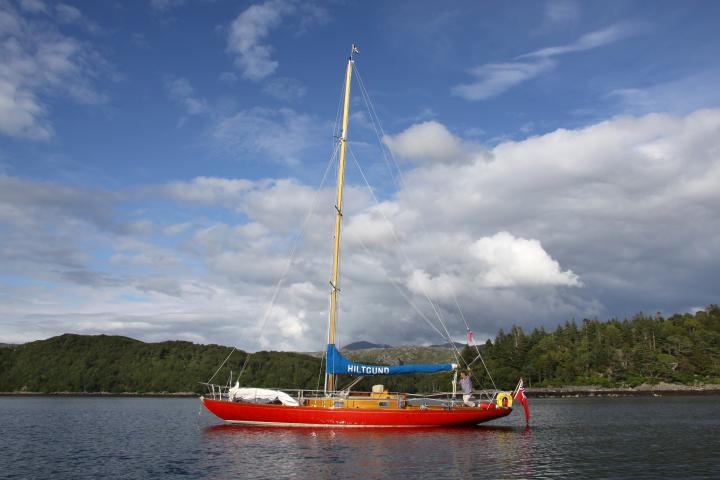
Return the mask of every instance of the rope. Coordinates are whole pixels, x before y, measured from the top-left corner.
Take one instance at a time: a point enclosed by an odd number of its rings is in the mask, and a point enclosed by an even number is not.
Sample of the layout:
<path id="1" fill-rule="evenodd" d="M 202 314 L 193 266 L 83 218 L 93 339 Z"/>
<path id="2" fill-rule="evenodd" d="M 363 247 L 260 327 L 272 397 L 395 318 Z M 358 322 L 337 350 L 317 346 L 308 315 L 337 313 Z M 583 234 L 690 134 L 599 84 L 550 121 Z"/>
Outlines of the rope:
<path id="1" fill-rule="evenodd" d="M 390 282 L 398 291 L 400 294 L 408 303 L 428 325 L 438 333 L 439 336 L 445 340 L 447 340 L 444 335 L 437 327 L 419 308 L 406 294 L 400 285 L 383 269 L 383 272 L 385 276 Z M 357 242 L 358 241 L 365 251 L 366 253 L 371 254 L 370 250 L 362 240 L 358 238 Z"/>
<path id="2" fill-rule="evenodd" d="M 478 345 L 473 342 L 473 346 L 474 346 L 477 354 L 476 358 L 466 365 L 468 368 L 479 358 L 491 382 L 496 393 L 499 391 L 490 372 L 485 362 Z M 470 332 L 470 328 L 468 323 L 458 302 L 453 290 L 451 288 L 451 293 L 455 304 L 465 325 L 467 331 Z"/>
<path id="3" fill-rule="evenodd" d="M 354 71 L 364 100 L 370 116 L 371 122 L 382 151 L 384 160 L 388 166 L 394 184 L 399 188 L 407 189 L 407 185 L 402 171 L 392 151 L 383 147 L 382 137 L 386 135 L 363 81 L 359 70 L 356 65 Z M 450 284 L 450 292 L 454 302 L 467 329 L 470 330 L 468 323 L 457 300 L 454 290 Z M 496 392 L 497 388 L 477 345 L 475 345 L 476 350 Z M 420 221 L 423 232 L 427 235 L 428 231 L 424 219 L 420 216 Z M 387 153 L 388 151 L 392 162 L 400 182 L 397 181 L 390 164 Z M 449 340 L 458 357 L 459 353 L 452 340 Z M 431 251 L 435 259 L 439 264 L 439 260 L 435 251 Z M 436 309 L 428 298 L 434 310 Z"/>
<path id="4" fill-rule="evenodd" d="M 294 260 L 300 240 L 306 229 L 313 212 L 319 196 L 326 179 L 331 166 L 333 164 L 338 152 L 338 148 L 336 147 L 327 165 L 319 186 L 314 195 L 308 212 L 306 215 L 299 231 L 295 237 L 288 262 L 280 278 L 277 283 L 261 324 L 258 337 L 260 337 L 268 321 L 281 287 L 287 277 L 290 268 Z M 230 353 L 206 383 L 210 383 L 227 362 L 231 356 L 238 348 L 234 346 Z M 240 372 L 237 377 L 238 380 L 244 372 L 253 353 L 248 352 Z"/>
<path id="5" fill-rule="evenodd" d="M 453 341 L 440 314 L 423 285 L 420 285 L 424 295 L 430 304 L 440 324 L 445 332 L 444 336 L 423 314 L 422 317 L 440 334 L 441 338 L 446 339 L 452 346 L 454 355 L 457 363 L 461 363 L 460 360 L 462 358 Z M 401 253 L 406 263 L 414 270 L 414 266 L 404 250 L 395 230 L 394 226 L 382 209 L 378 209 L 383 218 L 390 227 L 393 238 L 398 246 Z M 351 158 L 358 169 L 376 205 L 380 204 L 377 198 L 352 150 L 349 148 Z M 394 281 L 392 281 L 393 285 L 402 293 L 404 297 L 408 300 L 402 291 Z M 409 302 L 418 312 L 420 310 L 411 302 Z M 361 245 L 365 245 L 360 240 Z"/>
<path id="6" fill-rule="evenodd" d="M 406 183 L 400 167 L 391 151 L 389 155 L 401 181 L 399 184 L 392 172 L 385 148 L 382 148 L 382 140 L 380 135 L 385 136 L 381 123 L 365 87 L 357 67 L 355 70 L 361 93 L 370 114 L 370 120 L 381 148 L 382 153 L 389 170 L 390 170 L 393 181 L 397 188 L 406 188 Z M 430 297 L 424 286 L 421 286 L 423 293 L 434 312 L 439 322 L 447 333 L 448 341 L 459 364 L 461 356 L 447 328 L 437 307 Z M 425 234 L 428 234 L 426 225 L 421 217 L 421 225 Z M 413 269 L 412 264 L 403 251 L 403 255 L 408 263 Z M 393 234 L 399 245 L 399 243 L 393 229 Z M 363 174 L 363 178 L 367 185 L 367 181 Z M 373 193 L 374 200 L 378 203 L 376 198 Z M 433 250 L 434 257 L 439 261 L 437 258 Z"/>
<path id="7" fill-rule="evenodd" d="M 215 372 L 206 383 L 210 383 L 220 370 L 227 362 L 232 354 L 237 350 L 237 347 L 233 347 L 231 351 Z"/>

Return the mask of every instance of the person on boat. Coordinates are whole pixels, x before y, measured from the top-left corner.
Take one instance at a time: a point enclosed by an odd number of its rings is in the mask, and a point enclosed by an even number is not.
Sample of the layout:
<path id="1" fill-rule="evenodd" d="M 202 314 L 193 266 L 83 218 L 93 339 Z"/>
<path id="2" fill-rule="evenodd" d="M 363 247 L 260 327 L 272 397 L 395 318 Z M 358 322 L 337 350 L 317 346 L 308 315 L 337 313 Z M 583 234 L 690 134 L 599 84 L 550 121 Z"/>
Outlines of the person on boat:
<path id="1" fill-rule="evenodd" d="M 464 404 L 470 407 L 474 407 L 476 405 L 472 402 L 470 400 L 472 396 L 473 387 L 472 382 L 470 376 L 470 372 L 462 371 L 460 373 L 461 377 L 460 381 L 460 385 L 463 392 L 463 400 Z"/>

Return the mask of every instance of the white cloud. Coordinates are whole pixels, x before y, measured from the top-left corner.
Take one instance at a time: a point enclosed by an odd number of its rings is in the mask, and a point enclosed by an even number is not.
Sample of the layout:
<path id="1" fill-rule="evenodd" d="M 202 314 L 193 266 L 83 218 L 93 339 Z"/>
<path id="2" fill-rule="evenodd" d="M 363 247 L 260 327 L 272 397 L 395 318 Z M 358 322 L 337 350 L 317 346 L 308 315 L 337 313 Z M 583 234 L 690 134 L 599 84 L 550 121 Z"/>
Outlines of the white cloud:
<path id="1" fill-rule="evenodd" d="M 472 253 L 486 269 L 481 275 L 480 282 L 490 287 L 508 287 L 546 285 L 581 286 L 577 276 L 570 270 L 562 271 L 558 262 L 552 259 L 542 247 L 539 241 L 532 239 L 517 238 L 506 232 L 500 232 L 492 236 L 479 238 L 471 247 Z"/>
<path id="2" fill-rule="evenodd" d="M 10 4 L 3 2 L 0 6 L 0 62 L 4 67 L 0 72 L 0 132 L 8 136 L 41 140 L 50 138 L 53 134 L 53 128 L 48 118 L 49 112 L 48 100 L 57 97 L 67 97 L 79 103 L 94 105 L 106 102 L 108 98 L 93 88 L 93 79 L 107 68 L 103 59 L 92 49 L 82 42 L 62 34 L 54 26 L 43 21 L 26 20 L 19 15 Z"/>
<path id="3" fill-rule="evenodd" d="M 58 22 L 62 24 L 76 25 L 92 33 L 97 33 L 101 31 L 100 25 L 83 15 L 83 13 L 76 7 L 69 5 L 60 3 L 55 6 L 55 11 Z"/>
<path id="4" fill-rule="evenodd" d="M 453 86 L 451 92 L 455 95 L 470 100 L 484 100 L 501 94 L 513 87 L 554 69 L 558 62 L 554 57 L 601 47 L 643 32 L 646 27 L 639 25 L 627 23 L 619 23 L 598 31 L 594 31 L 584 35 L 569 44 L 545 48 L 519 56 L 515 60 L 526 59 L 522 61 L 484 64 L 474 68 L 468 72 L 476 78 L 475 82 Z"/>
<path id="5" fill-rule="evenodd" d="M 453 94 L 469 100 L 482 100 L 494 97 L 519 84 L 555 68 L 555 62 L 546 60 L 534 62 L 513 62 L 481 65 L 470 71 L 478 80 L 469 84 L 462 84 L 454 86 L 451 91 Z"/>
<path id="6" fill-rule="evenodd" d="M 279 0 L 271 0 L 260 4 L 252 5 L 240 14 L 231 24 L 227 42 L 227 50 L 236 55 L 236 65 L 243 72 L 243 76 L 251 80 L 260 80 L 275 72 L 279 63 L 271 58 L 272 46 L 262 43 L 272 29 L 279 25 L 283 16 L 294 10 L 294 6 L 290 3 Z"/>
<path id="7" fill-rule="evenodd" d="M 78 23 L 83 20 L 83 16 L 79 9 L 73 6 L 65 4 L 56 4 L 55 9 L 59 23 Z"/>
<path id="8" fill-rule="evenodd" d="M 392 152 L 401 158 L 420 162 L 465 163 L 482 157 L 487 153 L 480 145 L 462 140 L 449 132 L 445 126 L 435 121 L 429 121 L 413 125 L 404 131 L 396 135 L 386 135 L 382 140 Z"/>
<path id="9" fill-rule="evenodd" d="M 268 81 L 263 88 L 264 92 L 278 99 L 287 101 L 296 100 L 304 96 L 308 90 L 300 81 L 290 78 L 276 78 Z"/>
<path id="10" fill-rule="evenodd" d="M 683 115 L 701 108 L 720 105 L 720 91 L 715 87 L 720 81 L 720 71 L 711 69 L 702 73 L 642 87 L 634 86 L 616 89 L 607 94 L 606 99 L 617 102 L 620 110 L 624 113 L 629 113 L 637 115 L 655 112 L 664 112 Z"/>
<path id="11" fill-rule="evenodd" d="M 185 202 L 198 203 L 206 205 L 237 205 L 245 193 L 253 188 L 253 182 L 243 179 L 230 179 L 211 177 L 198 177 L 189 182 L 171 182 L 161 187 L 161 192 L 171 198 Z"/>
<path id="12" fill-rule="evenodd" d="M 223 83 L 228 84 L 226 85 L 231 85 L 235 84 L 238 80 L 237 76 L 234 73 L 230 72 L 224 72 L 219 75 L 218 79 Z"/>
<path id="13" fill-rule="evenodd" d="M 350 184 L 346 193 L 340 312 L 341 344 L 362 338 L 394 344 L 437 343 L 439 338 L 397 292 L 399 288 L 428 319 L 435 315 L 424 294 L 429 292 L 451 332 L 465 332 L 454 302 L 455 296 L 477 336 L 492 335 L 511 324 L 549 327 L 572 318 L 626 316 L 640 310 L 673 312 L 715 301 L 720 254 L 720 110 L 701 110 L 682 116 L 662 114 L 616 118 L 576 130 L 560 130 L 493 147 L 491 161 L 472 154 L 476 145 L 457 136 L 433 154 L 439 160 L 415 164 L 405 172 L 408 186 L 375 206 L 363 189 Z M 291 179 L 249 180 L 205 177 L 153 187 L 140 192 L 110 192 L 4 177 L 0 178 L 0 275 L 23 281 L 4 283 L 0 341 L 26 341 L 65 332 L 126 334 L 150 341 L 182 337 L 252 348 L 283 348 L 308 351 L 322 348 L 326 325 L 334 210 L 333 188 L 316 189 Z M 316 197 L 316 214 L 309 222 L 264 332 L 259 327 L 276 283 L 286 270 L 298 227 Z M 141 193 L 146 209 L 126 219 L 125 201 L 135 202 Z M 466 148 L 466 162 L 446 163 L 443 158 Z M 153 215 L 153 197 L 162 203 Z"/>
<path id="14" fill-rule="evenodd" d="M 187 115 L 195 115 L 207 112 L 207 105 L 205 100 L 195 96 L 193 88 L 188 79 L 182 77 L 178 78 L 172 77 L 166 80 L 165 85 L 166 90 L 170 98 L 182 106 Z"/>
<path id="15" fill-rule="evenodd" d="M 173 224 L 168 226 L 163 229 L 163 233 L 166 235 L 171 236 L 179 235 L 183 233 L 188 230 L 192 225 L 188 222 L 183 222 L 185 223 Z"/>
<path id="16" fill-rule="evenodd" d="M 393 243 L 396 234 L 392 225 L 385 218 L 391 218 L 397 215 L 397 205 L 393 203 L 387 203 L 366 210 L 349 218 L 345 227 L 345 241 L 351 244 L 367 247 L 380 247 Z"/>
<path id="17" fill-rule="evenodd" d="M 21 0 L 20 4 L 22 9 L 29 12 L 35 13 L 42 12 L 47 13 L 47 7 L 42 0 Z"/>
<path id="18" fill-rule="evenodd" d="M 309 27 L 328 21 L 328 15 L 325 8 L 310 2 L 301 2 L 294 0 L 266 0 L 265 2 L 252 5 L 238 15 L 230 26 L 227 41 L 227 51 L 235 56 L 235 65 L 242 73 L 243 77 L 253 81 L 259 81 L 275 73 L 279 65 L 278 61 L 273 59 L 273 46 L 266 40 L 271 31 L 279 27 L 285 18 L 291 17 L 296 24 L 296 34 L 303 34 Z"/>
<path id="19" fill-rule="evenodd" d="M 618 41 L 644 32 L 647 28 L 643 25 L 625 23 L 619 23 L 603 29 L 591 32 L 583 35 L 575 41 L 569 44 L 545 48 L 523 55 L 517 58 L 535 57 L 533 58 L 545 58 L 593 49 L 613 43 Z"/>
<path id="20" fill-rule="evenodd" d="M 574 0 L 548 0 L 545 5 L 545 19 L 550 25 L 566 26 L 574 24 L 580 16 L 580 9 L 578 3 Z"/>
<path id="21" fill-rule="evenodd" d="M 302 114 L 288 108 L 270 109 L 257 107 L 239 112 L 218 122 L 215 126 L 212 135 L 214 140 L 219 146 L 227 151 L 239 154 L 262 155 L 281 163 L 294 164 L 298 162 L 298 154 L 314 144 L 315 139 L 321 138 L 320 123 L 310 115 Z"/>
<path id="22" fill-rule="evenodd" d="M 17 85 L 0 77 L 0 132 L 13 137 L 23 137 L 35 139 L 49 139 L 53 133 L 52 126 L 43 118 L 46 114 L 47 109 L 32 92 L 21 88 Z"/>

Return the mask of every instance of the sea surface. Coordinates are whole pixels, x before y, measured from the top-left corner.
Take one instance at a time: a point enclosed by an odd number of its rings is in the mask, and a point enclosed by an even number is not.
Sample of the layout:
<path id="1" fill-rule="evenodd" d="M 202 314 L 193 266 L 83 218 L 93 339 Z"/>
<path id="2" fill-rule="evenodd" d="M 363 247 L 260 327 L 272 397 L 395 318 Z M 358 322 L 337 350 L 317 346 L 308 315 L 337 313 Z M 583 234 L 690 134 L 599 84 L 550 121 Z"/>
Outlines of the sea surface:
<path id="1" fill-rule="evenodd" d="M 211 478 L 215 479 L 280 478 L 345 479 L 406 478 L 720 478 L 720 396 L 577 398 L 569 399 L 531 399 L 531 427 L 526 429 L 521 407 L 497 423 L 463 429 L 344 429 L 243 427 L 226 425 L 202 409 L 198 399 L 174 398 L 0 397 L 0 478 L 94 479 L 99 478 L 127 479 Z"/>

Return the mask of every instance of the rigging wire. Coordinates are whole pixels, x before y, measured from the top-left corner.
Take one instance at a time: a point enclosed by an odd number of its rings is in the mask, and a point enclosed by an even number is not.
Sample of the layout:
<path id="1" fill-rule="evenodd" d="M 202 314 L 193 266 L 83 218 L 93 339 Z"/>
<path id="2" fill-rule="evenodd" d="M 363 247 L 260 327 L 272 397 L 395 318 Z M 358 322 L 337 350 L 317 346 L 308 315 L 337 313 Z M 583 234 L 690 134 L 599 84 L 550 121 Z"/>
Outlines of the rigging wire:
<path id="1" fill-rule="evenodd" d="M 421 285 L 424 295 L 433 308 L 437 318 L 445 333 L 444 336 L 437 327 L 424 316 L 422 316 L 441 336 L 441 338 L 448 340 L 453 348 L 453 353 L 459 365 L 461 356 L 451 337 L 449 332 L 437 309 L 428 294 L 424 286 Z M 407 254 L 403 248 L 396 231 L 392 223 L 380 207 L 378 210 L 390 228 L 393 237 L 407 265 L 414 271 L 413 265 Z M 351 148 L 348 148 L 352 159 L 355 165 L 358 169 L 376 205 L 381 205 L 377 198 Z M 392 283 L 398 290 L 402 292 L 398 285 L 391 279 Z M 419 313 L 419 309 L 411 302 L 410 303 Z M 364 244 L 361 240 L 360 242 L 364 247 Z M 403 295 L 408 301 L 407 296 Z"/>
<path id="2" fill-rule="evenodd" d="M 274 306 L 276 299 L 293 263 L 300 239 L 303 235 L 308 225 L 311 218 L 319 196 L 326 179 L 331 166 L 333 164 L 338 152 L 336 147 L 326 167 L 319 186 L 314 195 L 308 213 L 306 215 L 299 231 L 295 237 L 291 251 L 290 257 L 283 272 L 276 285 L 259 330 L 261 336 L 264 330 Z M 234 346 L 230 353 L 206 383 L 210 383 L 238 348 Z M 248 352 L 247 356 L 239 373 L 237 379 L 241 377 L 245 370 L 253 353 Z"/>
<path id="3" fill-rule="evenodd" d="M 387 158 L 386 149 L 382 148 L 382 140 L 380 135 L 385 136 L 382 126 L 362 80 L 363 79 L 356 67 L 355 71 L 356 75 L 363 99 L 370 115 L 370 120 L 381 148 L 382 154 L 391 172 L 390 163 Z M 437 307 L 425 289 L 424 285 L 421 285 L 423 293 L 434 312 L 439 322 L 448 335 L 450 344 L 458 357 L 460 357 L 460 353 L 456 347 Z M 400 168 L 391 151 L 390 153 L 392 162 L 397 172 L 401 182 L 399 184 L 393 175 L 392 177 L 397 188 L 406 187 L 406 184 Z M 426 234 L 428 233 L 425 225 L 421 217 L 421 224 Z M 408 263 L 412 265 L 406 255 L 405 256 Z M 393 235 L 397 240 L 397 236 Z"/>
<path id="4" fill-rule="evenodd" d="M 448 340 L 444 334 L 437 327 L 413 301 L 404 291 L 399 283 L 394 279 L 384 270 L 383 271 L 384 275 L 397 290 L 398 292 L 427 324 L 444 340 Z M 372 253 L 365 243 L 359 238 L 358 241 L 367 254 L 371 255 Z"/>
<path id="5" fill-rule="evenodd" d="M 339 120 L 345 88 L 344 82 L 339 92 L 340 93 L 333 130 L 333 136 L 330 159 L 324 173 L 319 186 L 315 193 L 308 213 L 305 218 L 300 230 L 295 238 L 293 247 L 291 251 L 291 255 L 285 270 L 277 283 L 272 297 L 260 328 L 260 336 L 264 329 L 275 302 L 281 286 L 286 277 L 293 260 L 299 241 L 308 223 L 316 204 L 319 193 L 323 186 L 330 168 L 335 162 L 339 148 L 339 143 L 336 139 L 336 134 L 339 128 Z M 207 383 L 211 382 L 237 349 L 237 347 L 233 347 L 230 353 L 210 378 Z M 244 373 L 252 354 L 248 353 L 237 379 Z"/>
<path id="6" fill-rule="evenodd" d="M 392 151 L 389 151 L 391 163 L 387 154 L 389 149 L 384 148 L 382 140 L 386 135 L 363 81 L 358 67 L 356 66 L 354 70 L 360 88 L 361 94 L 369 113 L 371 122 L 379 144 L 380 144 L 383 157 L 391 173 L 391 177 L 396 187 L 407 189 L 407 185 L 402 171 Z M 461 309 L 454 290 L 450 285 L 450 293 L 464 323 L 467 331 L 470 331 L 468 323 Z M 477 353 L 496 391 L 497 387 L 477 345 L 474 345 Z M 423 218 L 420 217 L 421 227 L 426 235 L 428 230 Z M 391 162 L 397 172 L 397 177 L 392 173 Z M 432 254 L 439 264 L 439 260 L 435 251 L 433 249 Z M 450 343 L 455 351 L 459 355 L 454 343 L 451 339 Z M 436 311 L 432 301 L 428 297 L 428 300 Z M 439 321 L 441 320 L 438 314 Z"/>

